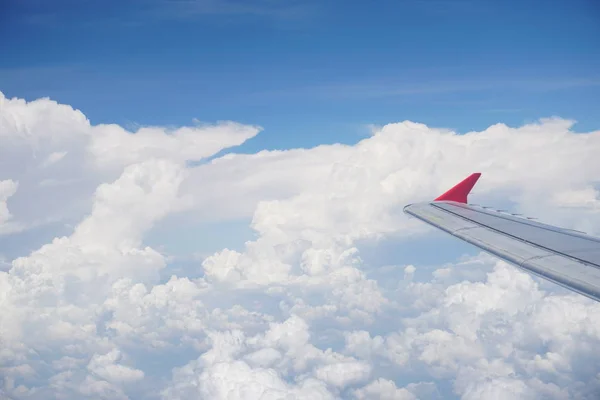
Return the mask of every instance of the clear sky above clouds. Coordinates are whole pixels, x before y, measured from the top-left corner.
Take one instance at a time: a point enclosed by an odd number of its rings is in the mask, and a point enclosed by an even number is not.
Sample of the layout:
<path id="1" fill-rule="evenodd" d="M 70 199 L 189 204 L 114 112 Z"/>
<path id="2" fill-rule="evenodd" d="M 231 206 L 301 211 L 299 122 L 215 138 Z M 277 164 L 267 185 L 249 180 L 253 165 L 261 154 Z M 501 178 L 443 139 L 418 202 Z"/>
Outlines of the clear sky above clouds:
<path id="1" fill-rule="evenodd" d="M 409 119 L 466 132 L 502 121 L 511 125 L 555 115 L 577 120 L 582 131 L 596 128 L 600 123 L 596 107 L 600 99 L 600 7 L 595 0 L 507 1 L 472 0 L 322 1 L 147 0 L 129 1 L 24 0 L 16 2 L 3 2 L 0 28 L 3 36 L 0 64 L 0 85 L 7 96 L 16 95 L 31 99 L 45 95 L 80 108 L 94 123 L 113 122 L 124 124 L 188 124 L 195 118 L 202 121 L 229 119 L 263 126 L 265 131 L 245 147 L 253 151 L 265 148 L 285 148 L 335 142 L 354 142 L 368 131 L 364 125 Z"/>
<path id="2" fill-rule="evenodd" d="M 600 394 L 600 304 L 536 278 L 406 216 L 401 208 L 409 202 L 432 198 L 475 170 L 484 173 L 469 200 L 522 213 L 558 225 L 600 235 L 600 116 L 600 8 L 595 1 L 410 0 L 373 2 L 180 0 L 106 1 L 0 1 L 0 399 L 327 399 L 596 400 Z"/>

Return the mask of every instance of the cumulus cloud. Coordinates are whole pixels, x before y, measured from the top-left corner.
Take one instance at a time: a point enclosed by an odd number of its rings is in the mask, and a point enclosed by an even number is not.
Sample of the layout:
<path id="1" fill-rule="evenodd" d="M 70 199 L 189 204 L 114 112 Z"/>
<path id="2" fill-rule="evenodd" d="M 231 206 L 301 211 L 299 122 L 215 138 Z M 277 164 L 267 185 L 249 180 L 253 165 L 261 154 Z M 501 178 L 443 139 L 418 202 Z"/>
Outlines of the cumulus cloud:
<path id="1" fill-rule="evenodd" d="M 92 125 L 82 112 L 67 105 L 59 104 L 47 98 L 43 98 L 28 102 L 18 98 L 7 99 L 0 91 L 0 139 L 3 144 L 0 148 L 0 179 L 10 179 L 19 183 L 19 190 L 14 197 L 13 213 L 15 222 L 25 227 L 34 227 L 57 222 L 74 224 L 86 214 L 93 200 L 95 190 L 100 185 L 117 179 L 126 167 L 154 159 L 167 160 L 176 163 L 200 160 L 211 156 L 226 148 L 238 145 L 257 134 L 262 128 L 229 122 L 175 128 L 157 127 L 142 127 L 133 133 L 115 124 Z"/>
<path id="2" fill-rule="evenodd" d="M 72 398 L 359 399 L 512 398 L 593 399 L 600 393 L 600 305 L 533 277 L 477 251 L 441 266 L 404 260 L 412 246 L 432 230 L 402 214 L 404 204 L 433 197 L 475 169 L 485 174 L 474 193 L 480 202 L 514 209 L 572 228 L 594 231 L 599 224 L 596 172 L 599 168 L 600 132 L 573 133 L 573 122 L 555 118 L 513 129 L 499 123 L 483 131 L 460 134 L 407 121 L 383 126 L 355 145 L 335 145 L 251 154 L 226 154 L 204 163 L 194 163 L 255 136 L 261 128 L 229 122 L 180 128 L 146 127 L 132 133 L 117 125 L 92 125 L 81 112 L 44 98 L 30 102 L 0 96 L 0 135 L 5 145 L 0 150 L 0 226 L 15 222 L 35 234 L 41 225 L 54 221 L 74 223 L 70 230 L 56 229 L 55 238 L 13 258 L 0 273 L 0 396 L 17 399 Z M 165 229 L 161 222 L 177 217 L 198 225 L 208 221 L 247 220 L 255 233 L 240 249 L 223 242 L 222 249 L 173 275 L 173 256 L 146 244 L 149 233 L 164 240 L 191 240 L 179 232 Z M 375 258 L 363 259 L 361 249 L 365 241 L 391 241 L 409 250 L 395 254 L 393 267 L 382 251 Z M 428 250 L 443 253 L 443 239 L 431 239 Z"/>

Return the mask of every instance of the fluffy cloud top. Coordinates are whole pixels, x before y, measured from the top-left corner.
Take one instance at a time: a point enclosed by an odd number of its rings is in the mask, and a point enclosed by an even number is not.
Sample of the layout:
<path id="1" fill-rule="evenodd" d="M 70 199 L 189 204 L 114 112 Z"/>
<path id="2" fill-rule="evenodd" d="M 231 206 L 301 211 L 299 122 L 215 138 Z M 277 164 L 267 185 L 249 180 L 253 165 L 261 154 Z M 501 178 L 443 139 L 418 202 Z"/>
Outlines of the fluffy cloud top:
<path id="1" fill-rule="evenodd" d="M 117 125 L 92 125 L 80 111 L 45 98 L 29 102 L 17 98 L 7 99 L 0 91 L 0 179 L 11 179 L 19 184 L 19 190 L 14 198 L 14 216 L 25 226 L 37 226 L 64 220 L 74 223 L 89 212 L 92 196 L 100 184 L 115 181 L 126 167 L 158 159 L 178 164 L 188 161 L 197 161 L 213 155 L 226 148 L 241 144 L 258 133 L 261 128 L 230 122 L 224 122 L 214 125 L 202 125 L 172 129 L 161 127 L 143 127 L 132 133 Z"/>
<path id="2" fill-rule="evenodd" d="M 499 124 L 482 131 L 460 134 L 411 122 L 388 124 L 354 146 L 334 145 L 244 155 L 231 153 L 202 164 L 189 164 L 252 138 L 260 128 L 232 123 L 171 129 L 152 127 L 130 132 L 117 125 L 92 125 L 81 112 L 44 98 L 29 102 L 0 96 L 0 232 L 24 239 L 47 229 L 58 229 L 54 239 L 14 258 L 0 279 L 0 398 L 29 399 L 63 398 L 366 399 L 460 398 L 465 399 L 596 399 L 600 393 L 600 304 L 538 280 L 489 256 L 473 253 L 449 264 L 434 266 L 404 261 L 400 253 L 392 266 L 382 256 L 368 262 L 360 257 L 364 240 L 389 239 L 408 248 L 431 230 L 402 214 L 404 204 L 433 197 L 475 169 L 484 173 L 475 195 L 487 204 L 509 207 L 565 226 L 597 233 L 599 197 L 595 171 L 599 170 L 600 132 L 573 133 L 573 122 L 556 118 L 514 128 Z M 176 258 L 146 244 L 148 234 L 167 239 L 160 222 L 179 217 L 196 222 L 250 219 L 256 236 L 238 250 L 226 247 L 176 275 L 169 273 Z M 444 253 L 440 242 L 430 238 L 430 251 Z M 66 222 L 73 226 L 65 232 L 55 227 Z"/>

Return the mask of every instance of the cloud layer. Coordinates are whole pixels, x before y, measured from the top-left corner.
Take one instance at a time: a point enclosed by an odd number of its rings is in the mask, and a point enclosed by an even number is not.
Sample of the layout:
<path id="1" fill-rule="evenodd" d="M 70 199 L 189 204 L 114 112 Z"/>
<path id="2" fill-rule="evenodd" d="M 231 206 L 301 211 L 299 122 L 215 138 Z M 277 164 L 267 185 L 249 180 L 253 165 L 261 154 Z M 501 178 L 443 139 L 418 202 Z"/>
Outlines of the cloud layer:
<path id="1" fill-rule="evenodd" d="M 514 129 L 498 123 L 482 132 L 460 134 L 407 121 L 385 126 L 355 145 L 334 145 L 250 154 L 228 154 L 203 163 L 197 162 L 254 137 L 261 128 L 229 122 L 172 129 L 151 126 L 132 133 L 117 125 L 92 125 L 81 112 L 47 99 L 10 99 L 0 96 L 0 234 L 19 241 L 21 250 L 0 273 L 0 398 L 31 399 L 59 398 L 364 399 L 460 398 L 465 399 L 593 399 L 600 395 L 600 304 L 533 278 L 502 262 L 474 251 L 443 266 L 405 262 L 416 250 L 396 253 L 392 265 L 383 250 L 369 260 L 361 258 L 364 241 L 392 242 L 408 250 L 433 231 L 402 214 L 405 203 L 431 198 L 476 169 L 484 174 L 473 195 L 479 202 L 518 211 L 567 227 L 598 233 L 600 223 L 598 183 L 600 132 L 574 133 L 573 122 L 554 117 Z M 169 220 L 197 224 L 249 221 L 255 234 L 241 249 L 222 242 L 222 249 L 173 274 L 177 256 L 146 245 L 149 234 L 167 241 L 191 240 L 182 233 L 164 227 Z M 455 241 L 431 236 L 426 251 L 442 255 Z M 44 231 L 56 237 L 44 244 Z M 195 237 L 199 247 L 206 238 Z"/>

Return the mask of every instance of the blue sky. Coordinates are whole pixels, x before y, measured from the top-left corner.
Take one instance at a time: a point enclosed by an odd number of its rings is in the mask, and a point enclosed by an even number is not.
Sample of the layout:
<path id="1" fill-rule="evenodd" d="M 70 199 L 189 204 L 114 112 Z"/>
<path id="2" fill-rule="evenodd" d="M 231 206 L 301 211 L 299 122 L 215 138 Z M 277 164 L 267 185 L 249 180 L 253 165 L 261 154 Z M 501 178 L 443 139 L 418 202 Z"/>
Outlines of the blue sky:
<path id="1" fill-rule="evenodd" d="M 592 0 L 559 1 L 413 0 L 371 2 L 345 1 L 304 1 L 160 0 L 116 2 L 23 0 L 9 5 L 4 2 L 0 25 L 7 40 L 1 41 L 0 88 L 6 95 L 33 99 L 44 95 L 80 109 L 95 123 L 115 122 L 132 128 L 139 124 L 190 124 L 195 119 L 210 122 L 226 119 L 261 125 L 265 131 L 244 145 L 240 151 L 305 146 L 336 142 L 354 143 L 368 133 L 367 125 L 409 120 L 466 131 L 484 128 L 499 121 L 514 125 L 553 115 L 579 120 L 576 130 L 600 129 L 600 23 L 600 7 Z"/>

